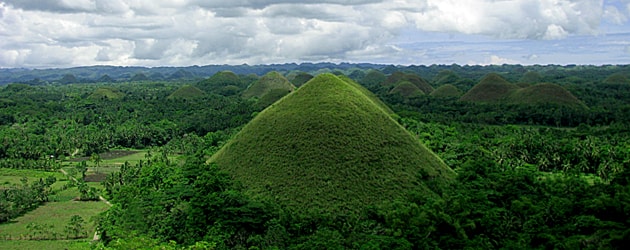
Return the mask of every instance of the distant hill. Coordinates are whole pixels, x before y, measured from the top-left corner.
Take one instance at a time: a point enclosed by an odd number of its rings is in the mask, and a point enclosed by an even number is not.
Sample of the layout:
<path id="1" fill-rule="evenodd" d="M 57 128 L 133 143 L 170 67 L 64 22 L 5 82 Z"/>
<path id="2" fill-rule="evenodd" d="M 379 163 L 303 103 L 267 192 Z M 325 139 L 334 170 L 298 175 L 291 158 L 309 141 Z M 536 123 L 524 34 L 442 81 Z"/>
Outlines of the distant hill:
<path id="1" fill-rule="evenodd" d="M 96 89 L 92 94 L 87 97 L 88 99 L 97 100 L 111 100 L 120 99 L 125 96 L 125 94 L 116 89 L 109 87 L 103 87 Z"/>
<path id="2" fill-rule="evenodd" d="M 254 97 L 260 98 L 267 94 L 273 90 L 282 90 L 282 92 L 288 93 L 294 90 L 295 88 L 285 77 L 276 71 L 273 71 L 266 74 L 252 84 L 243 92 L 242 97 L 247 99 Z"/>
<path id="3" fill-rule="evenodd" d="M 621 85 L 630 84 L 630 79 L 628 79 L 626 75 L 621 73 L 614 73 L 607 77 L 603 82 L 607 84 L 614 85 Z"/>
<path id="4" fill-rule="evenodd" d="M 519 87 L 509 82 L 499 75 L 495 73 L 490 73 L 485 76 L 471 89 L 459 99 L 463 101 L 480 102 L 497 102 L 501 101 L 506 98 L 514 91 L 519 88 Z"/>
<path id="5" fill-rule="evenodd" d="M 415 85 L 425 94 L 430 94 L 433 90 L 433 88 L 428 82 L 417 75 L 413 74 L 405 73 L 398 71 L 391 74 L 386 80 L 381 83 L 382 86 L 395 87 L 399 82 L 407 81 Z"/>
<path id="6" fill-rule="evenodd" d="M 109 83 L 114 82 L 116 81 L 109 76 L 110 75 L 105 74 L 104 75 L 100 77 L 97 81 L 98 82 L 105 83 Z"/>
<path id="7" fill-rule="evenodd" d="M 294 86 L 299 87 L 301 86 L 313 78 L 314 76 L 305 72 L 298 72 L 287 79 L 289 79 L 289 80 Z"/>
<path id="8" fill-rule="evenodd" d="M 536 84 L 541 82 L 542 80 L 542 76 L 540 73 L 533 71 L 527 71 L 518 81 L 518 83 L 530 84 Z"/>
<path id="9" fill-rule="evenodd" d="M 436 76 L 433 81 L 435 87 L 436 86 L 441 86 L 447 84 L 453 84 L 459 81 L 461 79 L 460 78 L 456 73 L 451 70 L 440 70 Z"/>
<path id="10" fill-rule="evenodd" d="M 230 71 L 221 71 L 208 78 L 197 83 L 195 86 L 204 91 L 208 93 L 212 93 L 224 95 L 232 95 L 234 88 L 240 89 L 244 88 L 243 83 L 238 75 Z"/>
<path id="11" fill-rule="evenodd" d="M 320 213 L 355 214 L 366 207 L 400 199 L 410 190 L 417 190 L 427 195 L 435 195 L 424 183 L 426 179 L 445 183 L 453 176 L 453 172 L 433 153 L 424 146 L 361 90 L 354 85 L 332 74 L 320 74 L 295 91 L 262 111 L 209 160 L 230 174 L 245 187 L 246 192 L 256 199 L 271 200 L 290 210 L 300 213 Z"/>
<path id="12" fill-rule="evenodd" d="M 444 98 L 453 97 L 459 97 L 464 93 L 455 86 L 451 84 L 444 84 L 433 91 L 430 95 L 434 97 Z"/>
<path id="13" fill-rule="evenodd" d="M 192 79 L 195 77 L 192 73 L 182 69 L 179 69 L 168 77 L 169 80 L 182 79 Z"/>
<path id="14" fill-rule="evenodd" d="M 130 79 L 130 81 L 134 82 L 135 81 L 146 81 L 151 80 L 143 73 L 137 73 L 133 75 Z"/>
<path id="15" fill-rule="evenodd" d="M 506 99 L 508 103 L 532 105 L 547 104 L 554 104 L 571 107 L 586 107 L 581 101 L 568 91 L 559 85 L 547 83 L 540 83 L 529 87 L 516 90 Z"/>
<path id="16" fill-rule="evenodd" d="M 387 76 L 383 73 L 377 70 L 368 70 L 364 77 L 359 81 L 363 86 L 370 87 L 379 85 L 383 82 L 387 80 Z"/>
<path id="17" fill-rule="evenodd" d="M 189 85 L 184 85 L 167 97 L 167 99 L 191 99 L 204 96 L 206 93 L 203 91 L 193 86 Z"/>
<path id="18" fill-rule="evenodd" d="M 390 90 L 389 94 L 399 95 L 406 98 L 409 98 L 417 96 L 422 96 L 426 94 L 421 90 L 414 84 L 408 81 L 399 81 L 394 88 Z"/>

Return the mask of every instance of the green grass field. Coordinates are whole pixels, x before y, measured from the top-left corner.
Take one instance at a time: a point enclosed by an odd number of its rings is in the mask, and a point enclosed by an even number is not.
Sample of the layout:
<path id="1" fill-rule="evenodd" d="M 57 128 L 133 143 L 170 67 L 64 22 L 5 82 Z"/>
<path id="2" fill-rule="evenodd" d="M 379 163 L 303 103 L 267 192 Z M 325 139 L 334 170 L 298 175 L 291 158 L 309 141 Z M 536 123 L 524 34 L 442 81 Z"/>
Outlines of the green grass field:
<path id="1" fill-rule="evenodd" d="M 58 179 L 56 180 L 61 180 L 65 179 L 64 175 L 59 172 L 52 172 L 33 170 L 12 169 L 4 168 L 0 168 L 0 186 L 7 185 L 20 184 L 23 177 L 27 177 L 29 183 L 39 180 L 41 178 L 45 178 L 52 175 Z"/>
<path id="2" fill-rule="evenodd" d="M 0 240 L 0 249 L 7 250 L 24 250 L 29 249 L 37 250 L 41 249 L 52 250 L 79 250 L 90 249 L 90 245 L 91 239 L 80 239 L 78 240 L 26 240 L 6 241 Z"/>
<path id="3" fill-rule="evenodd" d="M 90 219 L 97 214 L 106 210 L 109 206 L 102 202 L 98 201 L 89 202 L 81 201 L 70 201 L 53 202 L 49 202 L 22 216 L 12 220 L 8 223 L 0 224 L 0 238 L 3 239 L 9 238 L 14 239 L 28 239 L 28 236 L 32 234 L 27 227 L 31 223 L 42 225 L 47 228 L 47 233 L 39 236 L 44 238 L 55 239 L 64 238 L 64 227 L 70 222 L 70 218 L 74 215 L 79 215 L 84 219 L 85 235 L 92 237 L 94 233 L 94 224 Z M 0 249 L 3 249 L 1 242 Z"/>

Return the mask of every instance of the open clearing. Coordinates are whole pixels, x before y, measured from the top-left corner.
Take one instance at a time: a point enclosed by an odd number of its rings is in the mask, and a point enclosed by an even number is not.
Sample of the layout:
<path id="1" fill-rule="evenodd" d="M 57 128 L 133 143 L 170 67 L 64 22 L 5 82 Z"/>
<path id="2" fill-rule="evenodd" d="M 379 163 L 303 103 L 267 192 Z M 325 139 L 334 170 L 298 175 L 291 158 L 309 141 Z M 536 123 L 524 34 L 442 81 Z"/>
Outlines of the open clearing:
<path id="1" fill-rule="evenodd" d="M 54 202 L 47 203 L 30 212 L 7 223 L 0 225 L 0 234 L 2 239 L 28 239 L 29 231 L 26 227 L 31 223 L 35 223 L 44 226 L 46 233 L 38 236 L 46 239 L 65 238 L 64 229 L 66 225 L 70 222 L 70 218 L 74 215 L 78 215 L 82 217 L 84 221 L 84 232 L 87 237 L 91 237 L 94 233 L 94 225 L 90 219 L 97 214 L 106 210 L 109 206 L 102 202 L 98 201 L 73 201 Z M 0 249 L 4 249 L 1 244 L 0 242 Z M 54 238 L 55 234 L 59 237 Z"/>

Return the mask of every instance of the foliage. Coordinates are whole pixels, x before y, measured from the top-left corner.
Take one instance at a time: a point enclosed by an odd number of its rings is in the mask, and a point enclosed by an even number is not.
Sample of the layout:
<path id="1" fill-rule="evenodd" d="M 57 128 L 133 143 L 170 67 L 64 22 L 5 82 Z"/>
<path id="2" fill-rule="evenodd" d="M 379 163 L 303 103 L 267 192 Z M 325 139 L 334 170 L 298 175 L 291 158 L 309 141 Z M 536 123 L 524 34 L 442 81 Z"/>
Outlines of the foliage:
<path id="1" fill-rule="evenodd" d="M 8 187 L 4 187 L 0 189 L 0 223 L 6 222 L 31 210 L 37 207 L 48 200 L 48 197 L 51 191 L 50 186 L 56 181 L 56 177 L 51 177 L 45 179 L 41 178 L 37 181 L 30 183 L 28 182 L 28 178 L 24 177 L 21 180 L 21 184 L 15 184 Z"/>

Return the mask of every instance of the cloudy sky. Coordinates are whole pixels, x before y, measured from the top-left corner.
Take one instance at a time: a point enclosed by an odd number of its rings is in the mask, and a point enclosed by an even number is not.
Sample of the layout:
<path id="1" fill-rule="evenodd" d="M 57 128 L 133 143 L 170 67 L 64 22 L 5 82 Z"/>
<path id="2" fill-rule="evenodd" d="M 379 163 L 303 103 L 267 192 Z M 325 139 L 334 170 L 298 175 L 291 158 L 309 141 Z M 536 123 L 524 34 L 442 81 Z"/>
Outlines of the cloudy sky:
<path id="1" fill-rule="evenodd" d="M 630 0 L 356 0 L 315 0 L 311 1 L 273 0 L 0 0 L 0 68 L 17 67 L 40 68 L 97 65 L 182 66 L 216 64 L 263 64 L 293 62 L 363 62 L 397 64 L 501 64 L 505 63 L 536 64 L 630 64 Z"/>

